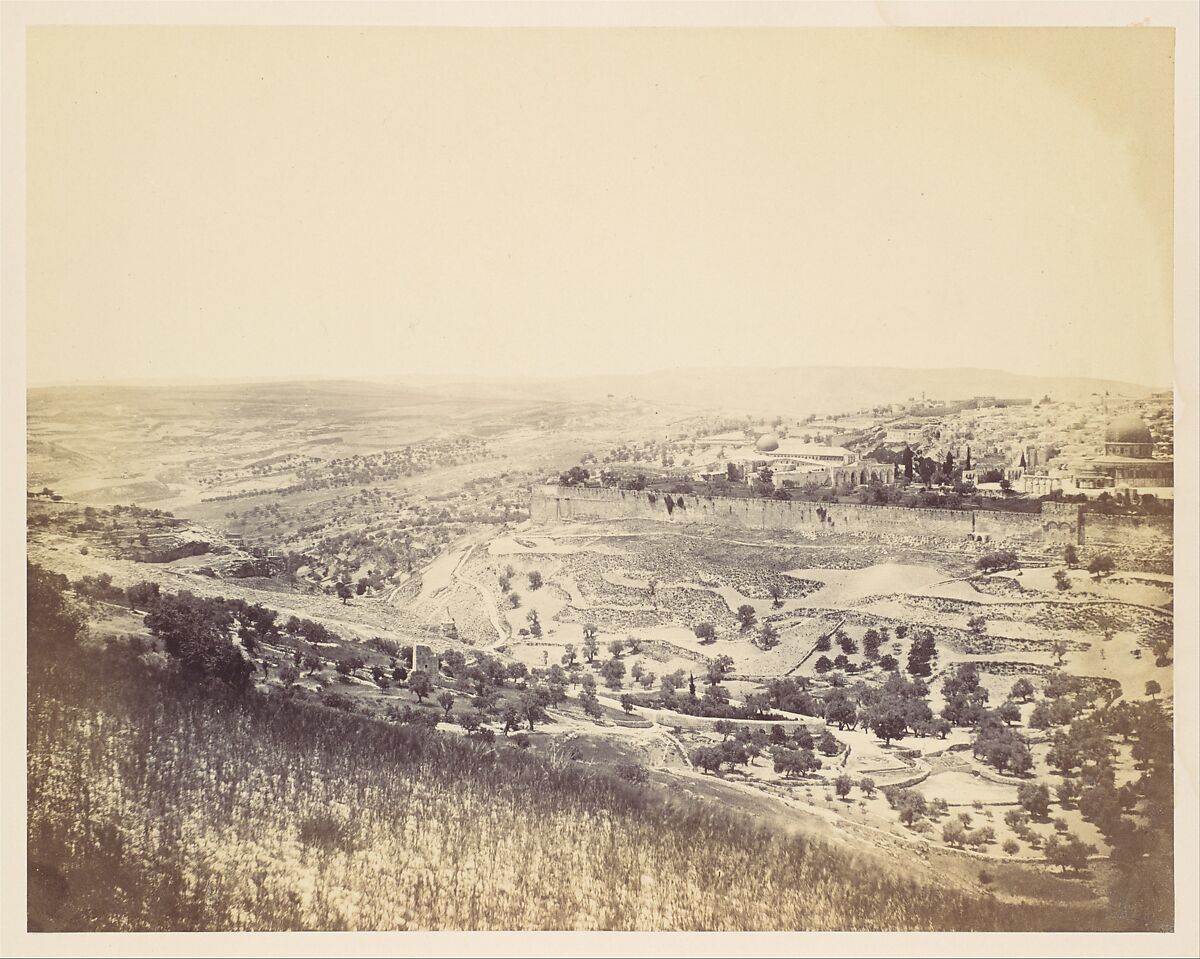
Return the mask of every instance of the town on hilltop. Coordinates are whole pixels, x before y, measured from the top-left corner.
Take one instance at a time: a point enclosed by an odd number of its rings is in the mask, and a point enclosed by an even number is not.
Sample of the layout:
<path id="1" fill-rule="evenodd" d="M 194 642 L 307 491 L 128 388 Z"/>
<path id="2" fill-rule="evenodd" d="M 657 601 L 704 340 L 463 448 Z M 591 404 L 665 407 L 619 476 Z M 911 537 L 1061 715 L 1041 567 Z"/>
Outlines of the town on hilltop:
<path id="1" fill-rule="evenodd" d="M 869 489 L 870 501 L 881 505 L 892 501 L 894 490 L 915 486 L 925 491 L 924 505 L 934 505 L 931 495 L 955 509 L 966 495 L 1011 501 L 1053 495 L 1061 501 L 1118 501 L 1127 506 L 1173 499 L 1171 395 L 1158 393 L 1118 413 L 1108 414 L 1108 403 L 1102 399 L 1098 411 L 1071 403 L 1002 401 L 990 396 L 949 404 L 920 403 L 897 417 L 898 409 L 879 409 L 819 419 L 814 415 L 789 423 L 779 416 L 775 421 L 704 435 L 681 437 L 664 443 L 661 465 L 669 479 L 699 482 L 727 494 L 742 493 L 734 485 L 741 482 L 762 492 L 770 485 L 778 495 L 834 496 Z M 629 466 L 612 464 L 582 478 L 582 473 L 564 474 L 568 482 L 591 486 L 619 485 Z M 1157 439 L 1143 415 L 1155 423 Z"/>

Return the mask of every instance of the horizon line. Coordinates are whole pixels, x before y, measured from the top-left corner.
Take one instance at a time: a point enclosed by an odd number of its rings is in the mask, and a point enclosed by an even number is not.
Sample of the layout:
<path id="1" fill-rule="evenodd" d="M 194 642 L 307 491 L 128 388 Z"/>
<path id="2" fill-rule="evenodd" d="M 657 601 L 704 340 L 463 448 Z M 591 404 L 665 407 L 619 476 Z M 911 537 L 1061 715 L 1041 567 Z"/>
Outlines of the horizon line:
<path id="1" fill-rule="evenodd" d="M 997 367 L 955 366 L 936 366 L 924 367 L 842 363 L 809 365 L 789 364 L 780 366 L 735 364 L 663 367 L 638 371 L 613 371 L 573 374 L 493 373 L 474 375 L 435 373 L 370 374 L 358 376 L 352 374 L 292 373 L 256 376 L 217 376 L 191 375 L 179 377 L 144 377 L 111 379 L 76 379 L 25 383 L 26 391 L 69 388 L 108 388 L 191 386 L 227 386 L 257 384 L 354 383 L 384 385 L 400 385 L 407 381 L 465 385 L 491 383 L 550 382 L 648 376 L 685 372 L 715 372 L 725 370 L 782 372 L 792 370 L 887 370 L 901 372 L 950 372 L 999 374 L 1030 379 L 1051 379 L 1104 382 L 1159 392 L 1173 390 L 1175 383 L 1152 384 L 1108 376 L 1020 372 Z"/>

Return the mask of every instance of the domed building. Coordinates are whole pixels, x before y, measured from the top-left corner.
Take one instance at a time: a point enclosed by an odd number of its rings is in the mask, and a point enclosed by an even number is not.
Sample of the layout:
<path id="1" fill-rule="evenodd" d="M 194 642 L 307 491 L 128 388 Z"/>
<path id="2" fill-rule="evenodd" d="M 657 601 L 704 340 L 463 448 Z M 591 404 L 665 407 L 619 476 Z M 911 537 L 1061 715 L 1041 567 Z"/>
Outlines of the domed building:
<path id="1" fill-rule="evenodd" d="M 1112 421 L 1107 428 L 1105 434 L 1105 455 L 1152 459 L 1154 442 L 1150 430 L 1139 416 L 1131 413 L 1123 415 Z"/>
<path id="2" fill-rule="evenodd" d="M 777 487 L 806 485 L 813 482 L 835 488 L 852 488 L 875 481 L 887 484 L 894 482 L 895 469 L 894 465 L 863 461 L 857 453 L 844 447 L 791 439 L 781 439 L 776 432 L 762 433 L 752 446 L 735 452 L 730 458 L 750 483 L 764 466 L 772 470 L 772 481 Z"/>
<path id="3" fill-rule="evenodd" d="M 1106 428 L 1104 438 L 1104 455 L 1088 462 L 1085 468 L 1076 475 L 1076 485 L 1082 489 L 1140 489 L 1173 487 L 1173 461 L 1154 457 L 1154 439 L 1145 422 L 1134 412 L 1116 417 Z"/>

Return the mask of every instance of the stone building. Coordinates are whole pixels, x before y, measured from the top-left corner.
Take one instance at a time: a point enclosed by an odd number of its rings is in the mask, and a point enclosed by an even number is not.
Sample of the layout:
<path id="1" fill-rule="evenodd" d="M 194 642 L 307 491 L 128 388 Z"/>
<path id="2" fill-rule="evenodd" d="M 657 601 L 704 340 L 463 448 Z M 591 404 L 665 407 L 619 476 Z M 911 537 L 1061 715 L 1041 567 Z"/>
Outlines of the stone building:
<path id="1" fill-rule="evenodd" d="M 430 646 L 419 644 L 413 644 L 412 672 L 425 672 L 434 677 L 438 670 L 438 658 Z"/>
<path id="2" fill-rule="evenodd" d="M 1060 475 L 1053 475 L 1047 472 L 1041 473 L 1025 473 L 1023 477 L 1023 489 L 1025 493 L 1037 496 L 1047 495 L 1064 488 L 1063 479 Z"/>
<path id="3" fill-rule="evenodd" d="M 1130 413 L 1113 420 L 1106 429 L 1103 455 L 1085 461 L 1075 474 L 1075 484 L 1081 489 L 1136 489 L 1173 487 L 1173 460 L 1154 458 L 1154 439 L 1149 429 L 1138 415 Z"/>
<path id="4" fill-rule="evenodd" d="M 890 485 L 894 481 L 895 469 L 894 465 L 862 460 L 857 452 L 838 446 L 817 444 L 779 438 L 777 434 L 769 432 L 761 435 L 753 447 L 738 451 L 731 459 L 744 473 L 749 481 L 753 481 L 755 475 L 764 465 L 773 471 L 772 481 L 776 487 L 788 485 L 801 486 L 811 483 L 830 486 L 836 489 L 849 489 L 875 481 Z"/>
<path id="5" fill-rule="evenodd" d="M 843 447 L 804 442 L 797 440 L 781 440 L 777 434 L 768 432 L 759 437 L 752 451 L 748 454 L 748 458 L 776 467 L 783 468 L 805 465 L 832 466 L 849 466 L 857 460 L 857 454 Z"/>

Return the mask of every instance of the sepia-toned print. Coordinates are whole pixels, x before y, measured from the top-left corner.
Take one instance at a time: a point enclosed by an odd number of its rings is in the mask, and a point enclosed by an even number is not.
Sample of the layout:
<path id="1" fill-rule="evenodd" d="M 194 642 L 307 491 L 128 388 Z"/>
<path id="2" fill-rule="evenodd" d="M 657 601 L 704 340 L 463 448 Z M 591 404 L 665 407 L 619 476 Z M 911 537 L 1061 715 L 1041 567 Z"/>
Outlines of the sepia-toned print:
<path id="1" fill-rule="evenodd" d="M 180 27 L 30 26 L 27 55 L 27 932 L 486 931 L 1173 932 L 1175 920 L 1175 359 L 1172 346 L 1173 30 Z"/>

